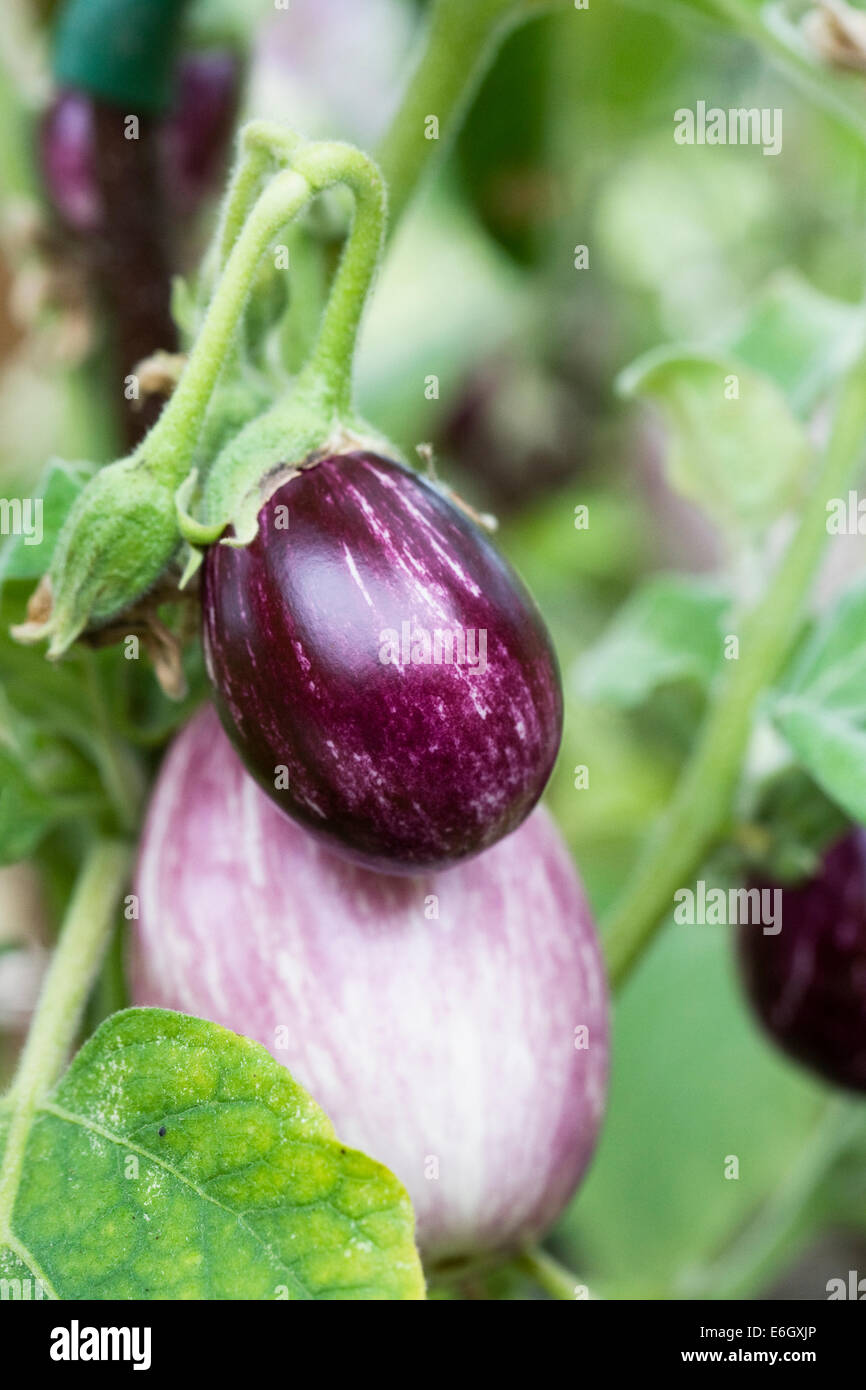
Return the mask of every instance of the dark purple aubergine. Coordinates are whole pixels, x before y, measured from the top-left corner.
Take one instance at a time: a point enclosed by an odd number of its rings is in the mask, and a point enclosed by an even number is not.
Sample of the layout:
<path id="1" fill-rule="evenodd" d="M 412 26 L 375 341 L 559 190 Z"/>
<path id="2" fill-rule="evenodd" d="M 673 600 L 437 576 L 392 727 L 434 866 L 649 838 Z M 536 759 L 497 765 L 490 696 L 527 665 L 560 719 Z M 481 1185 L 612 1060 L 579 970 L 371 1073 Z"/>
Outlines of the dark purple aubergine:
<path id="1" fill-rule="evenodd" d="M 832 1083 L 853 1091 L 866 1092 L 866 832 L 858 828 L 834 843 L 824 856 L 818 873 L 803 885 L 782 889 L 780 933 L 766 936 L 760 925 L 745 925 L 740 928 L 739 955 L 748 994 L 764 1027 L 785 1052 Z"/>
<path id="2" fill-rule="evenodd" d="M 358 452 L 328 458 L 281 484 L 260 511 L 257 537 L 247 548 L 213 545 L 204 564 L 204 631 L 208 667 L 221 720 L 249 770 L 275 803 L 339 853 L 383 872 L 408 874 L 448 865 L 475 855 L 518 827 L 538 801 L 552 770 L 561 737 L 562 695 L 555 654 L 541 617 L 521 581 L 477 526 L 434 487 L 392 460 Z"/>

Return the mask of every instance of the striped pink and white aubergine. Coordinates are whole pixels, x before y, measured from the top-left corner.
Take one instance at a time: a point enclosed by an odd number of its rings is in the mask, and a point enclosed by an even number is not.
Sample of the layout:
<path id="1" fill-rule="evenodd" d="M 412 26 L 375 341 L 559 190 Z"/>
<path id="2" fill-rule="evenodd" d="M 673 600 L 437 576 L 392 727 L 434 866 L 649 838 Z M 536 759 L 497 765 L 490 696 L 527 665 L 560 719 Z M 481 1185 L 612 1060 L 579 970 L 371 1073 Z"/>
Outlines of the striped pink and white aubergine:
<path id="1" fill-rule="evenodd" d="M 259 512 L 257 537 L 245 548 L 213 544 L 205 557 L 203 595 L 205 650 L 219 716 L 249 770 L 276 805 L 336 851 L 384 872 L 409 874 L 449 865 L 476 854 L 517 828 L 535 806 L 551 773 L 562 734 L 562 695 L 555 654 L 540 614 L 520 579 L 474 522 L 435 487 L 396 462 L 369 453 L 355 452 L 326 458 L 279 485 Z"/>
<path id="2" fill-rule="evenodd" d="M 415 1206 L 420 1247 L 429 1265 L 511 1248 L 544 1232 L 555 1220 L 586 1170 L 598 1136 L 605 1099 L 608 1052 L 608 1001 L 600 950 L 587 904 L 568 851 L 547 811 L 539 807 L 510 839 L 447 873 L 410 878 L 378 875 L 333 854 L 278 811 L 247 774 L 209 708 L 180 733 L 163 766 L 148 814 L 137 877 L 140 907 L 133 972 L 134 1001 L 202 1015 L 261 1042 L 321 1104 L 344 1139 L 388 1165 L 406 1185 Z"/>

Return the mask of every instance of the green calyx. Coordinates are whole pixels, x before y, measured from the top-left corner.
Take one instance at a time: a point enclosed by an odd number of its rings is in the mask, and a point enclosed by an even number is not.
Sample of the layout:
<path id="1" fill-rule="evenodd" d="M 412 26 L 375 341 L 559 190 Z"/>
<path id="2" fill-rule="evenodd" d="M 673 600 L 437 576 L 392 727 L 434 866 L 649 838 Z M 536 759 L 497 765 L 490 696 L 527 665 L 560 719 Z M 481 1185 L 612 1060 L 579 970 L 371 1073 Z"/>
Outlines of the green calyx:
<path id="1" fill-rule="evenodd" d="M 241 134 L 241 156 L 228 192 L 209 265 L 211 290 L 206 307 L 196 307 L 197 335 L 177 388 L 152 430 L 133 455 L 100 471 L 86 486 L 67 517 L 47 576 L 31 602 L 28 622 L 15 631 L 19 641 L 49 640 L 49 657 L 60 657 L 81 634 L 105 626 L 152 593 L 170 571 L 176 584 L 186 557 L 183 584 L 196 569 L 202 548 L 233 527 L 233 544 L 248 543 L 255 534 L 257 513 L 268 491 L 268 480 L 336 449 L 371 445 L 373 433 L 352 415 L 352 366 L 360 318 L 380 260 L 385 228 L 385 188 L 377 166 L 351 146 L 333 143 L 304 145 L 288 133 L 265 123 L 254 123 Z M 257 284 L 275 293 L 265 252 L 317 194 L 337 184 L 347 184 L 355 199 L 355 216 L 312 352 L 289 392 L 270 405 L 265 375 L 246 348 L 248 301 Z"/>
<path id="2" fill-rule="evenodd" d="M 258 513 L 270 494 L 290 475 L 332 454 L 359 449 L 371 450 L 397 458 L 397 449 L 352 411 L 338 409 L 332 388 L 318 372 L 309 371 L 298 378 L 290 392 L 259 417 L 249 422 L 222 450 L 200 488 L 194 471 L 177 494 L 179 527 L 187 543 L 198 549 L 222 539 L 225 544 L 240 546 L 249 544 L 256 536 Z M 198 568 L 195 561 L 188 565 L 186 579 Z M 233 535 L 223 537 L 229 528 Z M 190 508 L 195 497 L 195 512 Z"/>
<path id="3" fill-rule="evenodd" d="M 180 544 L 175 518 L 173 490 L 158 479 L 149 468 L 130 457 L 100 471 L 77 498 L 59 538 L 48 574 L 30 604 L 30 621 L 14 630 L 14 635 L 22 642 L 35 642 L 49 637 L 48 657 L 59 658 L 85 629 L 100 627 L 130 604 L 130 593 L 137 598 L 145 594 L 171 562 Z"/>

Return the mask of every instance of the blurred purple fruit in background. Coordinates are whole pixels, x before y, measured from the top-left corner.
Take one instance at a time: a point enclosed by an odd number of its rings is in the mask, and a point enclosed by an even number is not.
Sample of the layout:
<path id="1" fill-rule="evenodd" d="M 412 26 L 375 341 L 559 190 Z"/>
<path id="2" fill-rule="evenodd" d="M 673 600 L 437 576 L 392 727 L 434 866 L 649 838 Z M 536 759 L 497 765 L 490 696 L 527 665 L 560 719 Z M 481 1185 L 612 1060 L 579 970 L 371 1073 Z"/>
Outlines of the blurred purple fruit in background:
<path id="1" fill-rule="evenodd" d="M 73 230 L 84 234 L 96 231 L 102 223 L 102 207 L 95 167 L 95 126 L 92 98 L 80 92 L 67 91 L 58 95 L 43 117 L 40 133 L 40 149 L 43 177 L 54 207 L 59 216 Z"/>
<path id="2" fill-rule="evenodd" d="M 167 195 L 179 211 L 192 211 L 218 184 L 223 173 L 238 108 L 241 82 L 241 65 L 238 56 L 227 50 L 207 50 L 186 55 L 179 64 L 174 105 L 167 117 L 161 134 Z"/>
<path id="3" fill-rule="evenodd" d="M 866 1093 L 866 831 L 858 828 L 831 846 L 813 878 L 799 886 L 782 889 L 781 932 L 767 935 L 760 924 L 740 927 L 739 956 L 748 993 L 764 1027 L 785 1052 L 832 1083 Z"/>
<path id="4" fill-rule="evenodd" d="M 156 131 L 163 194 L 175 215 L 189 214 L 220 184 L 237 114 L 242 77 L 242 63 L 232 50 L 215 49 L 188 54 L 178 63 L 174 103 Z M 45 186 L 56 212 L 69 228 L 85 236 L 105 229 L 104 197 L 98 171 L 96 99 L 77 90 L 59 93 L 44 115 L 40 131 L 40 160 Z M 124 117 L 119 110 L 115 118 L 122 124 Z"/>
<path id="5" fill-rule="evenodd" d="M 440 1263 L 512 1248 L 547 1231 L 567 1202 L 590 1162 L 604 1111 L 608 1056 L 607 991 L 599 944 L 578 875 L 558 828 L 540 807 L 511 838 L 451 872 L 412 879 L 378 875 L 336 857 L 278 811 L 249 778 L 210 708 L 203 710 L 177 738 L 160 772 L 145 827 L 136 885 L 140 906 L 133 974 L 133 1001 L 206 1017 L 263 1043 L 325 1109 L 344 1141 L 384 1162 L 405 1184 L 415 1205 L 420 1249 L 429 1262 Z"/>
<path id="6" fill-rule="evenodd" d="M 544 492 L 562 488 L 590 464 L 599 399 L 592 383 L 570 368 L 572 364 L 538 365 L 509 352 L 501 352 L 467 378 L 443 422 L 437 442 L 448 459 L 461 469 L 487 504 L 501 516 L 539 500 Z"/>

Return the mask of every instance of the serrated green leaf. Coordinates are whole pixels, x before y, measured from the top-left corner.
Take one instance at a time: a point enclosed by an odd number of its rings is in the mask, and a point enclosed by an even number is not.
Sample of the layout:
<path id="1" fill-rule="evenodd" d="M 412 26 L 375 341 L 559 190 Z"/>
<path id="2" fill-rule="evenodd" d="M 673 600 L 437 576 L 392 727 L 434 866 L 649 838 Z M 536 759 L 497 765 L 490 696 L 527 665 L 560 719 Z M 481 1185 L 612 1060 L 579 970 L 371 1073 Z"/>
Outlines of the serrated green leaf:
<path id="1" fill-rule="evenodd" d="M 846 594 L 833 611 L 819 624 L 792 670 L 789 680 L 771 708 L 771 716 L 803 766 L 827 794 L 857 822 L 866 823 L 866 585 L 862 582 Z"/>
<path id="2" fill-rule="evenodd" d="M 728 346 L 734 358 L 771 378 L 782 390 L 795 413 L 802 418 L 810 414 L 823 396 L 858 358 L 866 345 L 866 315 L 861 304 L 854 305 L 824 296 L 794 272 L 787 271 L 772 279 L 752 309 L 747 322 Z"/>
<path id="3" fill-rule="evenodd" d="M 424 1281 L 414 1242 L 411 1204 L 401 1184 L 381 1164 L 340 1144 L 326 1115 L 260 1045 L 209 1022 L 158 1009 L 132 1009 L 109 1018 L 83 1047 L 53 1092 L 40 1102 L 25 1137 L 21 1175 L 8 1212 L 0 1209 L 0 1277 L 40 1279 L 47 1295 L 64 1299 L 397 1300 L 424 1298 Z M 0 1149 L 9 1137 L 11 1111 L 0 1112 Z"/>
<path id="4" fill-rule="evenodd" d="M 650 398 L 660 407 L 671 428 L 667 470 L 672 487 L 697 504 L 728 532 L 760 533 L 774 519 L 796 505 L 813 452 L 806 434 L 775 383 L 731 356 L 675 347 L 656 350 L 642 357 L 622 374 L 619 384 L 624 394 Z"/>
<path id="5" fill-rule="evenodd" d="M 92 465 L 54 459 L 48 465 L 34 492 L 34 500 L 41 501 L 41 511 L 38 543 L 33 543 L 37 536 L 29 538 L 19 535 L 9 535 L 0 548 L 0 583 L 10 579 L 38 580 L 48 569 L 56 541 L 71 506 L 93 471 Z"/>
<path id="6" fill-rule="evenodd" d="M 693 680 L 706 689 L 722 663 L 723 651 L 722 620 L 730 605 L 729 597 L 717 586 L 677 575 L 655 577 L 629 598 L 599 642 L 582 656 L 576 666 L 577 690 L 583 698 L 607 702 L 626 709 L 640 705 L 659 687 L 681 679 Z"/>

